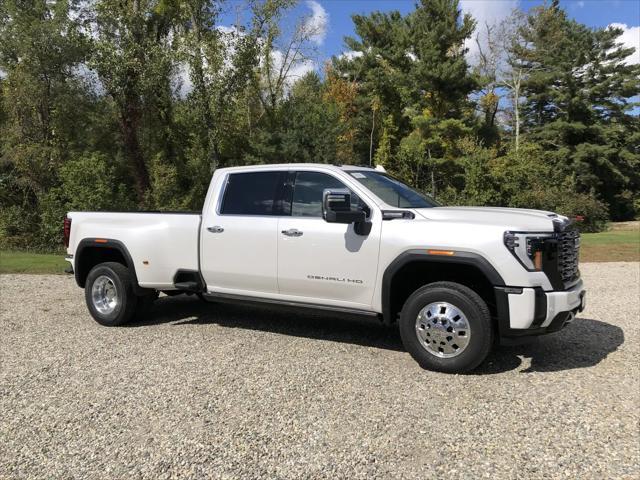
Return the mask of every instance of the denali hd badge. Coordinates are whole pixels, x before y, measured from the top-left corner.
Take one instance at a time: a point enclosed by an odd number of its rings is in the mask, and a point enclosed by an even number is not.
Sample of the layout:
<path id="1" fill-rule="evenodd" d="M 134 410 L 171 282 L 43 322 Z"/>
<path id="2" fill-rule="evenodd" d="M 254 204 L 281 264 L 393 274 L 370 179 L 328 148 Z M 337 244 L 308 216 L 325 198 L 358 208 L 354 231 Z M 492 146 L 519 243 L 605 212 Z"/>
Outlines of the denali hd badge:
<path id="1" fill-rule="evenodd" d="M 350 283 L 359 284 L 363 284 L 363 280 L 355 279 L 351 279 L 343 277 L 326 276 L 316 275 L 307 275 L 307 278 L 311 280 L 322 280 L 338 282 Z"/>

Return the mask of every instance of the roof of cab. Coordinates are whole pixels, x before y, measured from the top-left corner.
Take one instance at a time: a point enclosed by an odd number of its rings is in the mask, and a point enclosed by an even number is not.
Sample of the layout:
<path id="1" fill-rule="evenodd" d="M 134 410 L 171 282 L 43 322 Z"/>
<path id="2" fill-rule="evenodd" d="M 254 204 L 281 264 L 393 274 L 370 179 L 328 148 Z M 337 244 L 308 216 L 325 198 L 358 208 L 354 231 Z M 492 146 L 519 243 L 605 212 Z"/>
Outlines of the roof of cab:
<path id="1" fill-rule="evenodd" d="M 302 168 L 320 168 L 330 170 L 340 170 L 344 171 L 363 170 L 375 170 L 372 168 L 367 166 L 349 165 L 340 165 L 316 163 L 284 163 L 282 164 L 272 164 L 252 165 L 229 167 L 222 168 L 217 170 L 233 171 L 238 170 L 238 171 L 249 170 L 265 170 L 263 169 L 280 170 Z"/>

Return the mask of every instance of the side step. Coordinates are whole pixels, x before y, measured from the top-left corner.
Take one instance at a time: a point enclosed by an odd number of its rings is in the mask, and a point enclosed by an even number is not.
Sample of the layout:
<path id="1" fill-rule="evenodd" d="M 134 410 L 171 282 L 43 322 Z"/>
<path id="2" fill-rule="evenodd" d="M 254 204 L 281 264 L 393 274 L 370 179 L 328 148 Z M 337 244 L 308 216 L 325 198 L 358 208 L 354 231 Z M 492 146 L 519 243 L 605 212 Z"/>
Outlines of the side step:
<path id="1" fill-rule="evenodd" d="M 205 291 L 205 285 L 199 271 L 193 270 L 179 269 L 174 276 L 173 281 L 175 288 L 180 291 L 199 293 Z"/>
<path id="2" fill-rule="evenodd" d="M 194 281 L 186 281 L 182 282 L 179 282 L 174 284 L 176 289 L 183 291 L 194 292 L 199 292 L 202 290 L 198 282 Z"/>

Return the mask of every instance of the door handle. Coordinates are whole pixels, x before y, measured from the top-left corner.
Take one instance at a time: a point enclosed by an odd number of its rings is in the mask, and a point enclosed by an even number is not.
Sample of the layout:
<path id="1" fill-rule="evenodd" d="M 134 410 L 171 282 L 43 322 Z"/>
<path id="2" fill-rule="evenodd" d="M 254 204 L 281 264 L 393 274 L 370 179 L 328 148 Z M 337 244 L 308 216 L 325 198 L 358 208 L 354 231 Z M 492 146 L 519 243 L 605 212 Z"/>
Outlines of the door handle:
<path id="1" fill-rule="evenodd" d="M 224 230 L 224 228 L 216 225 L 217 226 L 207 227 L 207 230 L 212 233 L 222 233 Z"/>
<path id="2" fill-rule="evenodd" d="M 303 235 L 303 232 L 293 228 L 294 229 L 284 230 L 283 229 L 282 234 L 292 237 L 299 237 Z"/>

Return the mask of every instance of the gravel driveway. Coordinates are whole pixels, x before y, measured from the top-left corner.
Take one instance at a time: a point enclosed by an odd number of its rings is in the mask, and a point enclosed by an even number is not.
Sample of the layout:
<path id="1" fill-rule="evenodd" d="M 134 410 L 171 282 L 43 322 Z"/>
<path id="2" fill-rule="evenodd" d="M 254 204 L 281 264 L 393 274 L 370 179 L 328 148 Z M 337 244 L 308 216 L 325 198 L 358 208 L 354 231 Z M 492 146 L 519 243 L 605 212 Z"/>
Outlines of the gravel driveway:
<path id="1" fill-rule="evenodd" d="M 402 349 L 397 331 L 370 321 L 287 313 L 229 305 L 207 305 L 188 297 L 160 298 L 149 317 L 129 327 L 111 329 L 98 326 L 86 311 L 83 294 L 71 277 L 14 275 L 0 276 L 0 478 L 290 478 L 640 478 L 639 263 L 583 264 L 582 272 L 589 291 L 587 309 L 570 327 L 527 346 L 501 348 L 474 374 L 454 376 L 423 371 Z"/>

